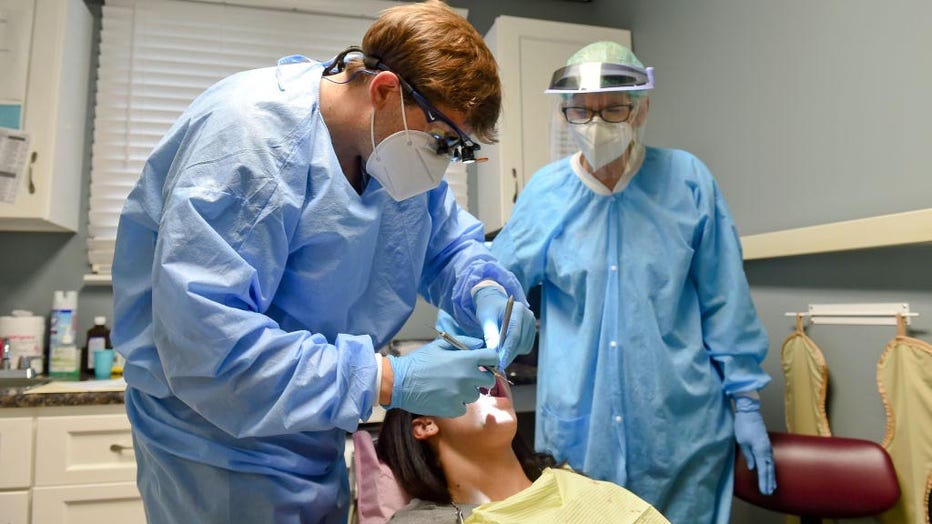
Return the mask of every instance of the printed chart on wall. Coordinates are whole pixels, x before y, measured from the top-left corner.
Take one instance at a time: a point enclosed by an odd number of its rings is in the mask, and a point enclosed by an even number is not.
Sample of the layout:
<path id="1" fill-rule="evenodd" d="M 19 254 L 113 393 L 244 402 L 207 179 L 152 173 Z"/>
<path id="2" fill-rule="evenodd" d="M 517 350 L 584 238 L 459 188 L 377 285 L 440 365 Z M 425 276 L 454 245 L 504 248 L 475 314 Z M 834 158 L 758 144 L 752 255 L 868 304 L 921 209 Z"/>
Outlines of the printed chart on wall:
<path id="1" fill-rule="evenodd" d="M 29 148 L 29 135 L 23 131 L 7 128 L 0 128 L 0 202 L 11 203 L 15 202 L 17 190 L 20 184 L 20 178 L 27 159 Z"/>

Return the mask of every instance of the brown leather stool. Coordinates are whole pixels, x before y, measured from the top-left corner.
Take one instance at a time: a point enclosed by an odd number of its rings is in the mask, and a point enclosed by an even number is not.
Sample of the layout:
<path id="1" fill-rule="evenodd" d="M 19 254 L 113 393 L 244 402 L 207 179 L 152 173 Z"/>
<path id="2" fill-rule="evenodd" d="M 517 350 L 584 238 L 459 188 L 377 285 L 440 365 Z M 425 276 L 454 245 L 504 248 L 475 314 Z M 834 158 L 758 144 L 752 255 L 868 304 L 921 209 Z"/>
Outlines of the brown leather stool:
<path id="1" fill-rule="evenodd" d="M 819 522 L 823 518 L 854 518 L 876 515 L 892 507 L 900 498 L 900 490 L 892 461 L 886 451 L 878 444 L 867 440 L 837 437 L 826 437 L 770 432 L 777 488 L 771 496 L 759 494 L 757 472 L 749 470 L 740 450 L 736 450 L 734 494 L 739 498 L 753 505 L 777 512 L 799 516 L 803 524 Z"/>

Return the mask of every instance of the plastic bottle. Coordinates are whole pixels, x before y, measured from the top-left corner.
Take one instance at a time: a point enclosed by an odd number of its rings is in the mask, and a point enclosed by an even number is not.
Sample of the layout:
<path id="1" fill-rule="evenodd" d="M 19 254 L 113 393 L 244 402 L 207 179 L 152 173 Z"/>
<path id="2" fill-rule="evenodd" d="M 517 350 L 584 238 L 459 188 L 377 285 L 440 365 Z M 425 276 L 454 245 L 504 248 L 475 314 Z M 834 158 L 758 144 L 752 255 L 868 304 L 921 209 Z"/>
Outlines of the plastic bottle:
<path id="1" fill-rule="evenodd" d="M 123 367 L 125 362 L 125 358 L 119 353 L 115 351 L 114 357 L 114 361 L 113 366 L 111 372 L 111 378 L 117 378 L 122 377 L 123 373 Z"/>
<path id="2" fill-rule="evenodd" d="M 64 291 L 58 290 L 54 292 L 52 309 L 50 319 L 49 355 L 48 364 L 49 375 L 55 378 L 76 380 L 80 378 L 81 364 L 81 353 L 75 344 L 77 321 L 77 291 Z"/>
<path id="3" fill-rule="evenodd" d="M 72 345 L 75 339 L 77 324 L 77 291 L 64 291 L 58 290 L 54 292 L 53 303 L 50 320 L 50 331 L 49 346 L 54 347 L 62 344 L 66 337 L 70 338 Z"/>
<path id="4" fill-rule="evenodd" d="M 123 370 L 125 359 L 120 353 L 114 350 L 114 356 L 113 363 L 111 371 L 111 378 L 118 378 L 123 376 Z"/>
<path id="5" fill-rule="evenodd" d="M 86 376 L 94 377 L 94 365 L 95 353 L 102 350 L 112 348 L 110 337 L 110 330 L 106 325 L 106 317 L 97 315 L 94 319 L 94 326 L 87 331 L 86 345 L 83 347 L 81 359 L 82 363 L 82 370 Z"/>
<path id="6" fill-rule="evenodd" d="M 58 345 L 50 348 L 49 368 L 51 377 L 56 379 L 71 380 L 80 380 L 80 352 L 70 335 L 66 335 Z"/>

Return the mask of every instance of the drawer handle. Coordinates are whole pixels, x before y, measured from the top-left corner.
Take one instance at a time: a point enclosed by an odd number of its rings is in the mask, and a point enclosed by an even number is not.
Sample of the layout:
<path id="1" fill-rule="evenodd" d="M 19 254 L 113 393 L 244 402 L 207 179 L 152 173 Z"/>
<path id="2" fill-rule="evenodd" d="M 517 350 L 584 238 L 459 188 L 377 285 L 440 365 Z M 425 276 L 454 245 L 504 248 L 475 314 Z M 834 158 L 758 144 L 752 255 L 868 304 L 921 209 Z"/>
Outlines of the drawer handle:
<path id="1" fill-rule="evenodd" d="M 134 447 L 130 446 L 126 446 L 118 444 L 111 444 L 110 447 L 110 451 L 117 453 L 121 453 L 124 451 L 132 451 Z"/>

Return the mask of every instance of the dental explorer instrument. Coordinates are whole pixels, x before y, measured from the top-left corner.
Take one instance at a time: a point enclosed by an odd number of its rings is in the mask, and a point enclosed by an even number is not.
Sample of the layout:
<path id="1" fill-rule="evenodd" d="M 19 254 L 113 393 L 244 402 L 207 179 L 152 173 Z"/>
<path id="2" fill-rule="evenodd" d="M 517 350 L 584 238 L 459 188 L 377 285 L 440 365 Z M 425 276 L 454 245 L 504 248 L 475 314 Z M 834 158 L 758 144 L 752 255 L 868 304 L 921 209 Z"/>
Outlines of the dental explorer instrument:
<path id="1" fill-rule="evenodd" d="M 505 336 L 507 332 L 514 303 L 514 297 L 509 295 L 503 315 L 503 321 L 501 327 L 499 341 L 499 350 L 503 347 Z M 501 361 L 496 369 L 504 375 L 504 370 L 501 366 Z"/>
<path id="2" fill-rule="evenodd" d="M 470 350 L 472 349 L 444 331 L 434 328 L 434 331 L 444 340 L 452 345 L 459 350 Z M 496 368 L 486 368 L 497 377 L 502 379 L 510 385 L 514 385 L 504 374 L 503 372 Z"/>

